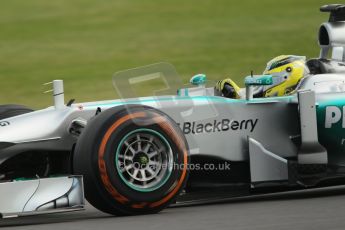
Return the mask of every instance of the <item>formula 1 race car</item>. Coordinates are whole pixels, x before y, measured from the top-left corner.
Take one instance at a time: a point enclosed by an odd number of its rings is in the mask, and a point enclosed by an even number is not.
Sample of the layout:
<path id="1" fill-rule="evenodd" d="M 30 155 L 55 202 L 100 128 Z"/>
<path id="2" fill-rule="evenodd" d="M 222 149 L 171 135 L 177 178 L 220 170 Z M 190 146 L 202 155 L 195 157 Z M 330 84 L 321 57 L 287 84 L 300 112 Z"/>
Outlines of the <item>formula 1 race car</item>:
<path id="1" fill-rule="evenodd" d="M 319 31 L 320 57 L 306 62 L 311 74 L 302 80 L 294 94 L 281 97 L 253 98 L 253 86 L 272 84 L 272 76 L 266 75 L 250 76 L 245 79 L 246 99 L 231 99 L 223 97 L 212 87 L 205 87 L 206 76 L 199 75 L 191 79 L 192 87 L 178 89 L 177 95 L 158 96 L 84 103 L 64 102 L 63 81 L 57 80 L 53 81 L 54 106 L 38 111 L 33 111 L 23 106 L 11 105 L 0 106 L 0 212 L 3 217 L 78 210 L 84 207 L 84 193 L 87 200 L 100 211 L 116 215 L 132 215 L 158 212 L 174 202 L 182 192 L 187 193 L 202 186 L 227 185 L 246 185 L 249 189 L 278 187 L 288 189 L 298 189 L 338 182 L 345 178 L 345 99 L 345 13 L 345 5 L 326 5 L 320 11 L 331 12 L 329 22 L 323 23 Z M 114 76 L 114 84 L 124 99 L 132 84 L 159 77 L 165 82 L 174 81 L 176 72 L 171 65 L 161 63 L 152 66 L 121 72 Z"/>

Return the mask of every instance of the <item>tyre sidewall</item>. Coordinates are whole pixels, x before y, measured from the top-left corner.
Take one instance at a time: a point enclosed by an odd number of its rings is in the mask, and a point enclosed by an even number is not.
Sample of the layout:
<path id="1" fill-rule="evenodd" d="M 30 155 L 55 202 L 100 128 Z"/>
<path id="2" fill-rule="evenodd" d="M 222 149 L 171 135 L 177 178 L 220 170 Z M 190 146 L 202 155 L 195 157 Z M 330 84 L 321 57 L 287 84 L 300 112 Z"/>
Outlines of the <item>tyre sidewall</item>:
<path id="1" fill-rule="evenodd" d="M 151 213 L 161 209 L 168 205 L 184 187 L 187 179 L 187 174 L 182 172 L 187 169 L 180 167 L 174 167 L 177 165 L 187 166 L 185 160 L 185 154 L 187 154 L 187 165 L 189 162 L 187 143 L 180 129 L 174 121 L 165 114 L 155 109 L 148 107 L 137 106 L 125 109 L 113 109 L 113 111 L 106 111 L 98 116 L 104 116 L 93 121 L 89 128 L 93 130 L 92 134 L 89 133 L 84 140 L 85 144 L 80 150 L 89 153 L 84 157 L 90 157 L 92 163 L 88 165 L 87 176 L 89 177 L 88 184 L 90 181 L 90 174 L 92 174 L 93 190 L 97 190 L 113 207 L 122 207 L 122 212 L 133 214 Z M 135 190 L 124 183 L 120 176 L 115 163 L 116 150 L 122 139 L 130 132 L 143 128 L 153 130 L 159 133 L 167 140 L 172 150 L 174 157 L 173 161 L 174 166 L 168 179 L 162 186 L 151 192 L 142 192 Z M 99 163 L 100 159 L 99 155 L 100 147 L 105 136 L 111 126 L 120 119 L 128 115 L 144 112 L 144 117 L 129 119 L 119 125 L 116 129 L 112 131 L 105 145 L 103 159 L 106 170 L 106 175 L 102 170 Z M 112 195 L 113 188 L 119 194 L 127 200 L 126 202 L 113 194 Z M 166 199 L 176 188 L 179 185 L 178 191 L 170 199 Z M 153 207 L 150 205 L 165 198 L 166 201 Z M 168 134 L 162 127 L 162 125 L 169 128 L 173 133 Z M 159 117 L 165 124 L 158 123 L 153 119 Z M 183 174 L 184 178 L 182 184 L 178 184 Z M 103 209 L 109 210 L 112 208 L 103 207 Z M 176 137 L 172 139 L 171 135 Z M 103 183 L 106 179 L 107 183 Z"/>

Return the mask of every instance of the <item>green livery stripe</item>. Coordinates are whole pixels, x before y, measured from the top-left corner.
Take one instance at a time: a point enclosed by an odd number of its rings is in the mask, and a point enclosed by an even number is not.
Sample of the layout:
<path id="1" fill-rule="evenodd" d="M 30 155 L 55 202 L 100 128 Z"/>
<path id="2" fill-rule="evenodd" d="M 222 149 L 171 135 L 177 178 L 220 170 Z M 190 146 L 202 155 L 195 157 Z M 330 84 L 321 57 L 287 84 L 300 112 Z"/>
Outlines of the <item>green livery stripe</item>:
<path id="1" fill-rule="evenodd" d="M 255 98 L 249 101 L 244 99 L 231 99 L 222 97 L 212 96 L 179 96 L 175 97 L 164 97 L 153 99 L 152 98 L 139 100 L 141 99 L 130 100 L 124 101 L 117 101 L 106 103 L 102 103 L 89 105 L 85 105 L 85 107 L 91 107 L 110 106 L 114 106 L 128 104 L 140 104 L 151 103 L 169 101 L 182 101 L 186 100 L 211 102 L 228 103 L 234 104 L 235 103 L 261 103 L 265 102 L 269 103 L 279 101 L 290 101 L 295 97 L 293 96 L 276 97 L 264 98 Z"/>

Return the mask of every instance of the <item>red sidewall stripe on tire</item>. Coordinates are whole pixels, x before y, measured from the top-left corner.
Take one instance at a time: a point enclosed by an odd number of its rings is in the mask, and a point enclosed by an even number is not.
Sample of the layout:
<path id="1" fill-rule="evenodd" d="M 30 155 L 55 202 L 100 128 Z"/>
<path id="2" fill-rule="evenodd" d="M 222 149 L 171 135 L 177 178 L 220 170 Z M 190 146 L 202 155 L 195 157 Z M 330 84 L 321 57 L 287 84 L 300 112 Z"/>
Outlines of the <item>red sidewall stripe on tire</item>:
<path id="1" fill-rule="evenodd" d="M 135 113 L 126 115 L 117 120 L 107 131 L 102 139 L 98 154 L 98 163 L 101 180 L 105 187 L 107 191 L 111 194 L 114 199 L 123 204 L 129 202 L 129 199 L 118 192 L 114 187 L 111 182 L 107 172 L 106 165 L 104 159 L 105 149 L 110 137 L 115 130 L 123 123 L 131 119 L 147 116 L 145 112 L 137 112 Z M 173 130 L 169 124 L 169 121 L 164 117 L 160 115 L 156 115 L 153 119 L 154 119 L 155 123 L 159 125 L 173 140 L 182 151 L 184 156 L 183 157 L 183 164 L 186 166 L 188 162 L 188 154 L 184 140 Z M 169 201 L 180 189 L 183 183 L 187 173 L 187 167 L 184 167 L 182 174 L 180 178 L 177 183 L 176 187 L 168 194 L 164 198 L 160 200 L 150 204 L 149 206 L 153 208 L 161 205 Z M 146 203 L 132 205 L 133 208 L 143 208 L 143 206 L 146 206 Z"/>
<path id="2" fill-rule="evenodd" d="M 136 112 L 138 113 L 129 114 L 124 116 L 119 119 L 108 129 L 103 138 L 99 149 L 98 156 L 98 161 L 100 176 L 103 183 L 107 191 L 111 194 L 114 199 L 123 204 L 129 202 L 129 199 L 124 196 L 117 191 L 113 186 L 108 175 L 105 162 L 104 159 L 104 155 L 106 147 L 106 145 L 111 135 L 114 131 L 116 129 L 123 123 L 130 119 L 141 117 L 145 117 L 145 113 L 143 112 Z"/>
<path id="3" fill-rule="evenodd" d="M 166 118 L 161 116 L 156 116 L 154 119 L 155 123 L 156 123 L 170 136 L 177 145 L 179 148 L 180 146 L 183 153 L 183 163 L 184 165 L 182 174 L 176 186 L 169 194 L 159 201 L 150 204 L 150 207 L 156 207 L 161 205 L 169 201 L 180 189 L 183 183 L 187 173 L 188 155 L 188 154 L 184 140 L 172 129 L 170 125 L 168 125 L 168 122 Z"/>

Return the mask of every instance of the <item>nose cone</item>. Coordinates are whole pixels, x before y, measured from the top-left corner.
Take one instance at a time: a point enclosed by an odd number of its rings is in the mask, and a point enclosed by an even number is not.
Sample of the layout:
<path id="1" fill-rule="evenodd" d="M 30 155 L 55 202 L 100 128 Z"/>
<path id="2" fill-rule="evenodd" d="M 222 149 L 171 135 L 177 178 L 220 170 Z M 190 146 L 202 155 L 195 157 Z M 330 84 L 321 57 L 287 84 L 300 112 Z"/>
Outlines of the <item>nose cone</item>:
<path id="1" fill-rule="evenodd" d="M 51 108 L 46 109 L 6 119 L 0 121 L 0 142 L 5 142 L 18 143 L 51 138 L 60 136 L 59 130 L 62 123 L 66 116 L 67 116 L 66 111 L 58 111 Z"/>

